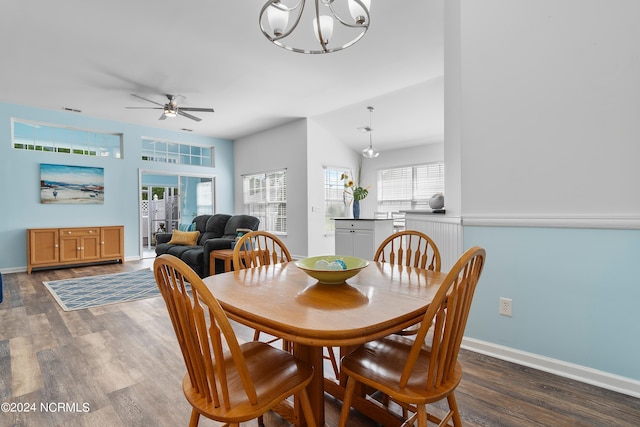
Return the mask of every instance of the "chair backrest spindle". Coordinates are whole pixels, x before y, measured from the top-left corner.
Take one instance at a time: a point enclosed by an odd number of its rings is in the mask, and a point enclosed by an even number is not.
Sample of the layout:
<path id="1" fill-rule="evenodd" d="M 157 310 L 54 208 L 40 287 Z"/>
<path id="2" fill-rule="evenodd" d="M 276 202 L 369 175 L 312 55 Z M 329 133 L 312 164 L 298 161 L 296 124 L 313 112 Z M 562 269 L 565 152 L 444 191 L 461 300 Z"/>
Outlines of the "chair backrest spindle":
<path id="1" fill-rule="evenodd" d="M 425 234 L 421 232 L 413 230 L 403 230 L 395 233 L 386 238 L 378 247 L 374 257 L 374 261 L 385 262 L 396 265 L 401 265 L 431 270 L 436 271 L 440 271 L 441 265 L 441 258 L 439 250 L 431 238 Z"/>
<path id="2" fill-rule="evenodd" d="M 427 390 L 436 388 L 448 380 L 455 370 L 458 355 L 473 297 L 476 286 L 483 268 L 486 254 L 484 249 L 474 246 L 463 254 L 447 275 L 426 312 L 416 336 L 414 345 L 405 364 L 400 381 L 401 387 L 406 385 L 413 371 L 420 352 L 428 332 L 432 327 L 431 354 L 431 360 L 427 377 L 426 386 Z"/>
<path id="3" fill-rule="evenodd" d="M 260 230 L 248 233 L 242 236 L 236 243 L 233 254 L 233 259 L 234 269 L 241 269 L 281 263 L 291 261 L 292 258 L 284 243 L 276 236 L 270 233 Z"/>
<path id="4" fill-rule="evenodd" d="M 222 308 L 215 298 L 202 282 L 201 278 L 179 259 L 168 255 L 161 255 L 154 263 L 155 277 L 168 310 L 192 386 L 201 396 L 209 402 L 213 401 L 216 406 L 231 407 L 227 377 L 227 367 L 224 361 L 225 349 L 230 352 L 234 361 L 234 368 L 239 371 L 248 400 L 254 404 L 258 402 L 255 388 L 247 370 L 242 352 L 234 332 Z"/>

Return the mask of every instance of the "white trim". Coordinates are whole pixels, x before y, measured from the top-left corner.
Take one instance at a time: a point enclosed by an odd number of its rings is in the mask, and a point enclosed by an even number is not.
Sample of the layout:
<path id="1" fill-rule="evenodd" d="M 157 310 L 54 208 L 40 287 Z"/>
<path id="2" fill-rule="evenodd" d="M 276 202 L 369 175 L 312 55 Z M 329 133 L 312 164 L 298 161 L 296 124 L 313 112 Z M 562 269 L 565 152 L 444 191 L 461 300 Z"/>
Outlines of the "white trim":
<path id="1" fill-rule="evenodd" d="M 640 398 L 640 381 L 625 377 L 543 356 L 471 338 L 464 337 L 462 345 L 465 349 L 546 372 L 586 383 L 634 397 Z"/>
<path id="2" fill-rule="evenodd" d="M 26 272 L 27 270 L 26 266 L 22 266 L 24 267 L 12 267 L 0 269 L 0 274 L 6 274 L 17 273 Z"/>
<path id="3" fill-rule="evenodd" d="M 463 222 L 462 217 L 448 216 L 441 214 L 435 214 L 431 211 L 411 210 L 404 210 L 399 212 L 405 212 L 405 219 L 410 218 L 411 220 L 429 222 L 437 222 L 453 224 L 462 224 Z"/>
<path id="4" fill-rule="evenodd" d="M 579 215 L 563 216 L 529 215 L 464 215 L 462 222 L 464 226 L 482 226 L 505 227 L 540 227 L 563 228 L 582 228 L 605 229 L 640 229 L 640 216 L 583 216 Z"/>

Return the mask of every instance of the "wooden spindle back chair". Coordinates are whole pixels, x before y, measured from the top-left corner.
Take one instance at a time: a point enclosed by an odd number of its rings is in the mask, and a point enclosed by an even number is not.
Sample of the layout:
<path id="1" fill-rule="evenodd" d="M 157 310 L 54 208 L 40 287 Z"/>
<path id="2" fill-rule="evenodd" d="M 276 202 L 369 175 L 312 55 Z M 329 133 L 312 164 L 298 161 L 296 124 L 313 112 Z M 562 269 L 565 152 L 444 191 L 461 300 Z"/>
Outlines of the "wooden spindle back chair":
<path id="1" fill-rule="evenodd" d="M 406 230 L 396 232 L 388 237 L 379 245 L 374 256 L 374 261 L 425 269 L 436 271 L 440 271 L 441 265 L 441 258 L 439 250 L 431 238 L 422 232 L 414 230 Z"/>
<path id="2" fill-rule="evenodd" d="M 407 230 L 394 233 L 385 239 L 379 246 L 374 257 L 374 261 L 407 266 L 431 270 L 437 272 L 441 272 L 441 256 L 438 248 L 432 239 L 424 233 L 414 230 Z M 396 334 L 407 336 L 416 334 L 421 324 L 419 324 L 405 328 L 401 331 L 396 332 Z"/>
<path id="3" fill-rule="evenodd" d="M 427 427 L 427 419 L 442 426 L 452 420 L 455 427 L 462 426 L 454 392 L 462 377 L 462 368 L 457 359 L 475 289 L 483 268 L 486 254 L 484 249 L 476 246 L 466 251 L 459 259 L 443 281 L 426 312 L 415 340 L 392 335 L 363 345 L 342 359 L 341 372 L 348 377 L 339 426 L 345 427 L 353 394 L 358 384 L 364 384 L 382 392 L 414 414 L 405 424 L 410 425 L 417 419 L 419 427 Z M 447 398 L 449 410 L 442 420 L 427 412 L 426 405 Z M 433 324 L 432 337 L 430 347 L 424 344 L 428 332 Z"/>
<path id="4" fill-rule="evenodd" d="M 236 243 L 233 253 L 233 261 L 234 269 L 236 270 L 274 264 L 291 261 L 292 258 L 284 243 L 276 236 L 268 232 L 259 230 L 260 231 L 253 231 L 243 235 Z"/>
<path id="5" fill-rule="evenodd" d="M 185 396 L 192 407 L 190 427 L 197 426 L 201 415 L 231 426 L 260 417 L 274 406 L 293 395 L 299 398 L 307 424 L 315 425 L 306 387 L 312 381 L 313 367 L 289 353 L 260 342 L 239 343 L 225 312 L 199 276 L 186 264 L 176 257 L 166 254 L 157 257 L 154 263 L 154 272 L 156 281 L 166 305 L 187 369 L 182 385 Z"/>

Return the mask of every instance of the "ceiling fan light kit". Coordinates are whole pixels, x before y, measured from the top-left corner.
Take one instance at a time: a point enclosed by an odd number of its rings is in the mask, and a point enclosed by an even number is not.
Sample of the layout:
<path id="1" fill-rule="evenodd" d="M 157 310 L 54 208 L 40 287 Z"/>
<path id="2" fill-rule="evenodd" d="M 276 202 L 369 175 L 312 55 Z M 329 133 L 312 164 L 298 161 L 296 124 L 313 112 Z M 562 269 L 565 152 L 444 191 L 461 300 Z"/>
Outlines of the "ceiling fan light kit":
<path id="1" fill-rule="evenodd" d="M 308 54 L 318 54 L 335 52 L 348 48 L 360 40 L 368 30 L 370 22 L 370 0 L 269 0 L 263 6 L 259 16 L 259 24 L 262 32 L 267 39 L 276 45 L 289 51 Z M 305 11 L 308 2 L 310 7 Z M 302 25 L 297 29 L 301 21 Z"/>
<path id="2" fill-rule="evenodd" d="M 360 127 L 358 130 L 369 133 L 369 146 L 362 150 L 363 157 L 368 158 L 374 158 L 379 156 L 380 152 L 375 149 L 372 144 L 372 134 L 373 130 L 372 125 L 372 112 L 374 111 L 374 107 L 370 106 L 368 108 L 370 115 L 370 121 L 369 126 Z"/>
<path id="3" fill-rule="evenodd" d="M 151 109 L 162 110 L 163 112 L 159 119 L 164 121 L 167 117 L 172 118 L 180 115 L 195 121 L 201 121 L 202 119 L 186 112 L 186 111 L 207 112 L 214 112 L 214 108 L 186 107 L 179 107 L 177 103 L 175 95 L 165 94 L 168 101 L 165 105 L 158 102 L 148 99 L 136 94 L 130 94 L 135 97 L 159 106 L 160 107 L 125 107 L 132 109 Z"/>

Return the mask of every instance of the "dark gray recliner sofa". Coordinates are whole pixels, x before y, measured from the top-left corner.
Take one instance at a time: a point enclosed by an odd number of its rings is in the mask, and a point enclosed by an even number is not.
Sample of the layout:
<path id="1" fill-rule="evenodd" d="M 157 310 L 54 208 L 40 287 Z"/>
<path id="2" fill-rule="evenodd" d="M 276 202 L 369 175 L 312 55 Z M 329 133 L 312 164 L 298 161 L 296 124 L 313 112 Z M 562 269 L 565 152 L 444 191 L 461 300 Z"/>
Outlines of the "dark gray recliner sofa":
<path id="1" fill-rule="evenodd" d="M 260 222 L 258 218 L 248 215 L 238 215 L 217 214 L 213 215 L 201 215 L 194 218 L 192 222 L 195 226 L 195 230 L 200 232 L 196 245 L 176 245 L 167 243 L 171 240 L 172 233 L 156 233 L 156 256 L 167 253 L 179 258 L 187 264 L 201 277 L 209 276 L 210 268 L 210 254 L 211 250 L 231 249 L 232 243 L 235 239 L 239 228 L 257 230 Z M 215 273 L 224 272 L 224 263 L 220 260 L 216 260 Z"/>

